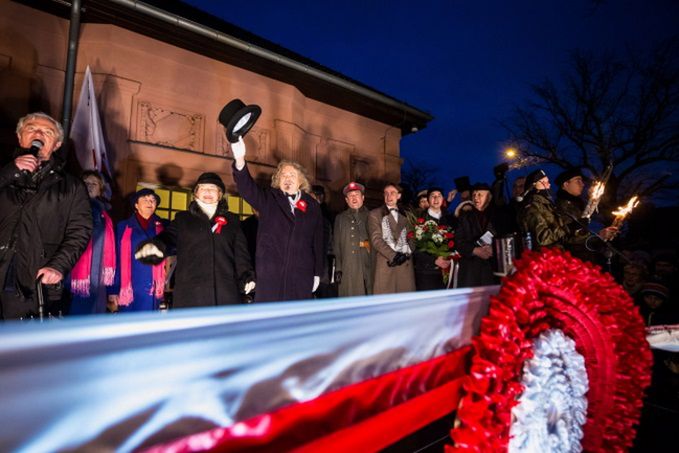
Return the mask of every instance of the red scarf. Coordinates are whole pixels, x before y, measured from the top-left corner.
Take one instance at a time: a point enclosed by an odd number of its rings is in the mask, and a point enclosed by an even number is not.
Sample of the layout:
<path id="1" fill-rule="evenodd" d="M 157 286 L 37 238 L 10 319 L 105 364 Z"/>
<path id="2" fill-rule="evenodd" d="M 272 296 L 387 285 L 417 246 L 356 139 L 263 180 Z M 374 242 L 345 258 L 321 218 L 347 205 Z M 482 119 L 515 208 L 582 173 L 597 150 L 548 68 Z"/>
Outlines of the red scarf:
<path id="1" fill-rule="evenodd" d="M 76 295 L 85 297 L 89 297 L 90 293 L 90 286 L 93 239 L 90 239 L 85 250 L 71 271 L 71 292 Z M 105 286 L 109 286 L 113 284 L 115 272 L 115 240 L 112 221 L 109 215 L 102 210 L 101 214 L 104 219 L 104 237 L 102 263 L 101 281 Z"/>
<path id="2" fill-rule="evenodd" d="M 121 285 L 118 304 L 124 306 L 128 306 L 132 303 L 134 299 L 131 274 L 132 264 L 132 246 L 131 241 L 132 229 L 127 225 L 121 239 L 120 253 L 121 265 L 120 273 L 121 277 Z M 152 272 L 153 284 L 149 294 L 154 295 L 158 300 L 163 299 L 165 282 L 165 260 L 160 263 L 153 266 Z M 155 231 L 156 235 L 163 231 L 162 222 L 155 220 Z"/>

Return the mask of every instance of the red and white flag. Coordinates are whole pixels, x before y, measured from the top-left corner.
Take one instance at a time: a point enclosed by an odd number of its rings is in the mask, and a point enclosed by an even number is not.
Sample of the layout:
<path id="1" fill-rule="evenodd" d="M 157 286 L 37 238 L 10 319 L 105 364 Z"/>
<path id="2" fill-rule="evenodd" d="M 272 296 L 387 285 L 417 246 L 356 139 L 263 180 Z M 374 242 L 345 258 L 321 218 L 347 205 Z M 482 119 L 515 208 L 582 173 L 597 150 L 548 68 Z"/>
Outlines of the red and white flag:
<path id="1" fill-rule="evenodd" d="M 87 65 L 79 99 L 74 116 L 70 134 L 70 138 L 73 140 L 76 156 L 83 170 L 95 170 L 100 172 L 104 178 L 105 186 L 105 198 L 110 199 L 111 192 L 110 183 L 112 179 L 112 174 L 109 162 L 96 99 L 90 67 Z"/>

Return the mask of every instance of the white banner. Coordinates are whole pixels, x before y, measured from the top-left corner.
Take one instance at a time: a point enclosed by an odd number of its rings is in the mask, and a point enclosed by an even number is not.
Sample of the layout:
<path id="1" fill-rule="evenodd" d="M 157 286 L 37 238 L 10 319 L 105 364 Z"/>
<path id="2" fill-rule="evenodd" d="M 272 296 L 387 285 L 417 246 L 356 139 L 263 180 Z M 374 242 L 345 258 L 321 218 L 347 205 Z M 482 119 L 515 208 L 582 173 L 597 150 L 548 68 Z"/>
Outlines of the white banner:
<path id="1" fill-rule="evenodd" d="M 74 449 L 92 451 L 130 451 L 201 431 L 223 427 L 292 403 L 311 400 L 326 392 L 445 354 L 469 344 L 486 312 L 490 296 L 498 292 L 498 286 L 380 296 L 183 310 L 166 313 L 143 313 L 74 318 L 42 324 L 5 322 L 2 326 L 0 389 L 0 451 L 61 451 Z"/>
<path id="2" fill-rule="evenodd" d="M 79 100 L 76 108 L 70 133 L 70 137 L 73 141 L 76 155 L 82 169 L 87 170 L 97 170 L 103 175 L 106 183 L 105 198 L 110 199 L 111 192 L 110 185 L 112 174 L 109 162 L 98 109 L 90 68 L 87 66 L 84 77 Z"/>

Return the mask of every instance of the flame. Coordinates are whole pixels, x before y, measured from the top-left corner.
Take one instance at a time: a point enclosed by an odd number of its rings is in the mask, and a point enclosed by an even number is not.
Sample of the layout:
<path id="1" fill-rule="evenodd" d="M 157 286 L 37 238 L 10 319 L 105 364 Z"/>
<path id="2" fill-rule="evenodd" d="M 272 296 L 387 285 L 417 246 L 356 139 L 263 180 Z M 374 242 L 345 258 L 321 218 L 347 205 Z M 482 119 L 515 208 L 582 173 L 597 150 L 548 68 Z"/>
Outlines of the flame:
<path id="1" fill-rule="evenodd" d="M 617 207 L 619 208 L 611 213 L 615 216 L 623 218 L 630 214 L 635 207 L 639 204 L 638 197 L 636 194 L 628 202 L 625 206 Z"/>
<path id="2" fill-rule="evenodd" d="M 600 199 L 604 193 L 605 188 L 605 184 L 600 181 L 598 181 L 592 186 L 591 191 L 591 199 L 596 200 Z"/>

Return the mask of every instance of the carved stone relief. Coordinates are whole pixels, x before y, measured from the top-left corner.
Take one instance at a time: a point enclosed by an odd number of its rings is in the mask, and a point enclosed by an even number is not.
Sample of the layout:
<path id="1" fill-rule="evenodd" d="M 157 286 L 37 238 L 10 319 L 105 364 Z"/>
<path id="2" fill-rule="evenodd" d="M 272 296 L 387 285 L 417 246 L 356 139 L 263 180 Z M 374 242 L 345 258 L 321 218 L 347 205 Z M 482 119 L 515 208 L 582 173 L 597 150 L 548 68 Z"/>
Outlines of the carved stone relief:
<path id="1" fill-rule="evenodd" d="M 204 114 L 183 112 L 146 101 L 139 101 L 136 132 L 136 139 L 141 142 L 195 151 L 202 152 L 203 142 Z"/>
<path id="2" fill-rule="evenodd" d="M 246 160 L 253 162 L 271 164 L 275 164 L 270 147 L 270 131 L 267 129 L 253 127 L 244 138 L 247 150 Z M 218 124 L 215 128 L 216 132 L 216 137 L 215 141 L 216 145 L 216 150 L 206 150 L 206 154 L 211 154 L 223 157 L 233 157 L 231 152 L 229 143 L 226 137 L 223 126 Z"/>

